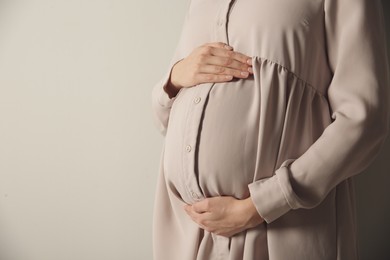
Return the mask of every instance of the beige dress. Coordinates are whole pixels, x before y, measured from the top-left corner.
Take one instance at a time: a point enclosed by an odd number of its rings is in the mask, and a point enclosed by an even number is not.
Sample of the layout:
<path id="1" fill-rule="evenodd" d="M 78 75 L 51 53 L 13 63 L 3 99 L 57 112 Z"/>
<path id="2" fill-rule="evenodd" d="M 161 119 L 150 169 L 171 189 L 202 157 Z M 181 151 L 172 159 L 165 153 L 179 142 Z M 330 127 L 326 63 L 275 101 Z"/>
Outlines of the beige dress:
<path id="1" fill-rule="evenodd" d="M 192 0 L 189 4 L 179 43 L 166 74 L 154 87 L 152 94 L 153 113 L 156 125 L 165 138 L 160 164 L 154 211 L 154 259 L 159 260 L 252 260 L 357 259 L 357 250 L 354 193 L 351 177 L 363 171 L 379 153 L 389 130 L 389 78 L 383 16 L 379 0 Z M 253 76 L 224 83 L 209 83 L 181 89 L 177 96 L 170 98 L 165 90 L 172 66 L 201 44 L 218 41 L 228 43 L 237 51 L 253 57 Z M 264 223 L 228 238 L 204 231 L 183 211 L 183 205 L 214 196 L 233 196 L 238 199 L 251 197 L 259 214 L 265 219 Z"/>

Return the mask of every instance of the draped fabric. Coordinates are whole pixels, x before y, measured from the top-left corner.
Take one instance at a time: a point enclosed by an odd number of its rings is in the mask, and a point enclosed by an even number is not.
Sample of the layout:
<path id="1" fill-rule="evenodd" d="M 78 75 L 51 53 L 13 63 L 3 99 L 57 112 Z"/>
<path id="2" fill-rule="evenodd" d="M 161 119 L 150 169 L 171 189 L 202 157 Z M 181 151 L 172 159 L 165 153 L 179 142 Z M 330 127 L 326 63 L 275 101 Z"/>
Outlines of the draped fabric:
<path id="1" fill-rule="evenodd" d="M 161 154 L 154 212 L 154 259 L 159 260 L 213 260 L 354 259 L 358 258 L 356 234 L 353 176 L 363 171 L 374 159 L 381 149 L 389 130 L 389 78 L 383 16 L 379 0 L 191 0 L 189 4 L 178 45 L 166 73 L 154 87 L 152 93 L 153 114 L 156 126 L 165 139 Z M 254 74 L 245 79 L 236 79 L 223 83 L 206 83 L 183 89 L 174 97 L 170 99 L 165 90 L 173 65 L 190 54 L 192 50 L 202 44 L 217 41 L 228 43 L 237 51 L 252 57 Z M 183 210 L 183 206 L 213 196 L 233 196 L 238 199 L 251 198 L 259 214 L 265 219 L 264 223 L 228 238 L 210 233 L 200 228 Z"/>

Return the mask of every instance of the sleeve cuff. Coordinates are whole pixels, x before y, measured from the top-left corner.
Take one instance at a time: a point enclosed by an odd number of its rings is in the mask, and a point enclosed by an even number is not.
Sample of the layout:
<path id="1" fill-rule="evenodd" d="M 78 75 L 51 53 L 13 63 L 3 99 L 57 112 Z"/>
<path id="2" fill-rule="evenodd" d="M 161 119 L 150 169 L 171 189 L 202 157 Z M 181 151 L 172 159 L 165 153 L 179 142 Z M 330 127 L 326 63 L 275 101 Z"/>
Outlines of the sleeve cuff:
<path id="1" fill-rule="evenodd" d="M 282 184 L 288 181 L 289 172 L 288 166 L 296 159 L 288 159 L 283 162 L 279 169 L 277 169 L 272 177 L 261 179 L 252 183 L 248 185 L 252 200 L 257 211 L 262 218 L 268 223 L 270 223 L 286 213 L 293 208 L 289 202 L 288 197 L 289 191 L 286 190 L 286 186 Z"/>

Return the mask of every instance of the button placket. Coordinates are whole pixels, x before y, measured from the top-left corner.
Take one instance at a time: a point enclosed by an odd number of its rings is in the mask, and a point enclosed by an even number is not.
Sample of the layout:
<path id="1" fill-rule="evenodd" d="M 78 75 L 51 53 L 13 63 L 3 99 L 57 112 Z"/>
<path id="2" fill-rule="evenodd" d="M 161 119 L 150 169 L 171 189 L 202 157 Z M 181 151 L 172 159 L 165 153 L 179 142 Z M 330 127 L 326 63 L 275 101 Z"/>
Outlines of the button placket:
<path id="1" fill-rule="evenodd" d="M 211 89 L 214 85 L 214 83 L 206 83 L 199 86 L 194 89 L 193 104 L 190 105 L 184 128 L 184 136 L 183 141 L 185 145 L 185 153 L 183 156 L 183 179 L 187 192 L 189 202 L 190 201 L 196 202 L 204 198 L 203 194 L 200 189 L 197 177 L 195 171 L 195 149 L 198 136 L 199 127 L 201 123 L 203 110 L 206 102 L 201 103 L 201 101 L 206 99 Z M 214 36 L 216 41 L 228 43 L 227 26 L 227 18 L 231 4 L 235 0 L 223 0 L 219 11 L 216 17 L 216 24 L 214 27 Z"/>
<path id="2" fill-rule="evenodd" d="M 218 26 L 225 26 L 226 25 L 226 21 L 223 19 L 219 19 L 217 23 Z"/>
<path id="3" fill-rule="evenodd" d="M 214 36 L 216 41 L 220 41 L 224 42 L 228 44 L 227 27 L 227 16 L 228 16 L 231 5 L 235 0 L 224 0 L 222 4 L 220 10 L 217 15 L 216 20 L 215 34 Z"/>
<path id="4" fill-rule="evenodd" d="M 187 192 L 189 201 L 195 202 L 200 200 L 204 197 L 199 187 L 199 186 L 195 171 L 195 150 L 199 127 L 201 120 L 201 116 L 203 112 L 204 106 L 200 105 L 201 100 L 202 100 L 207 96 L 212 84 L 208 83 L 197 87 L 194 89 L 194 93 L 192 99 L 192 103 L 189 107 L 184 131 L 185 133 L 183 141 L 185 145 L 185 153 L 183 156 L 183 178 L 184 182 Z"/>

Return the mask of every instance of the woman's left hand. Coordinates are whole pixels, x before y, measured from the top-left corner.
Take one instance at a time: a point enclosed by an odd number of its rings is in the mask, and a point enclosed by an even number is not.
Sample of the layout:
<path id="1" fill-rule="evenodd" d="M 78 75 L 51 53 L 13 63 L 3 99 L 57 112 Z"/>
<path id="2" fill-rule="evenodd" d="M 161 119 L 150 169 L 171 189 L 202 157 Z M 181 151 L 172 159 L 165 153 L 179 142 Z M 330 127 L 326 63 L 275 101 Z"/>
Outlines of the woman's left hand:
<path id="1" fill-rule="evenodd" d="M 229 196 L 223 196 L 221 197 L 216 197 L 208 198 L 190 205 L 185 205 L 184 208 L 187 213 L 192 219 L 195 222 L 203 229 L 209 232 L 226 237 L 230 237 L 246 229 L 254 227 L 260 224 L 264 221 L 258 213 L 250 197 L 243 200 L 234 199 L 236 198 Z"/>

